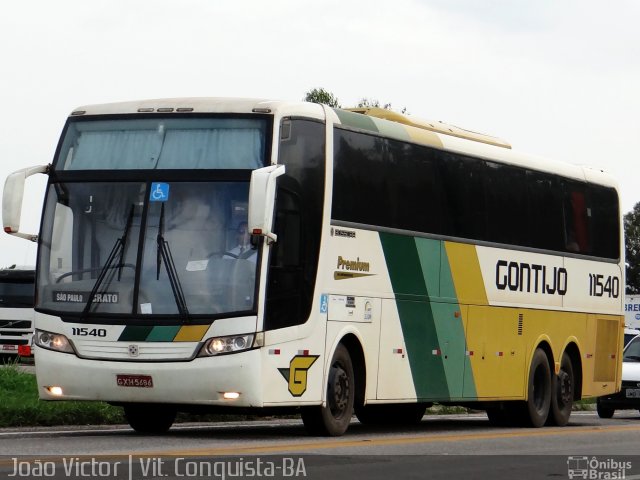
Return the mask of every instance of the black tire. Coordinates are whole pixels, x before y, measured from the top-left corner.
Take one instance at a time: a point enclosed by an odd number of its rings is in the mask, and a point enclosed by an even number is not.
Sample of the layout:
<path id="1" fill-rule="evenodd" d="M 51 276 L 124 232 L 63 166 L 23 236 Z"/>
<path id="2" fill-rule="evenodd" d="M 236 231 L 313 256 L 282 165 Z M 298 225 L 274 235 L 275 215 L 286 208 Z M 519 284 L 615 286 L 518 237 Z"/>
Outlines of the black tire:
<path id="1" fill-rule="evenodd" d="M 608 419 L 612 418 L 615 412 L 615 409 L 608 407 L 602 405 L 598 398 L 597 403 L 597 413 L 599 417 L 604 419 Z"/>
<path id="2" fill-rule="evenodd" d="M 549 415 L 551 400 L 551 372 L 547 356 L 543 350 L 538 348 L 534 353 L 530 367 L 527 390 L 528 389 L 527 399 L 522 406 L 520 417 L 520 423 L 525 426 L 538 428 L 544 426 Z"/>
<path id="3" fill-rule="evenodd" d="M 165 405 L 145 404 L 132 404 L 124 406 L 124 414 L 125 418 L 131 427 L 137 432 L 143 434 L 162 434 L 167 432 L 171 427 L 175 420 L 177 413 L 176 409 Z"/>
<path id="4" fill-rule="evenodd" d="M 344 345 L 339 344 L 333 356 L 329 370 L 327 390 L 326 406 L 305 407 L 301 410 L 303 423 L 309 434 L 324 436 L 339 436 L 345 433 L 353 415 L 354 406 L 355 382 L 353 366 L 349 353 Z"/>
<path id="5" fill-rule="evenodd" d="M 360 423 L 374 425 L 414 425 L 420 423 L 427 409 L 427 404 L 423 403 L 409 403 L 405 404 L 368 405 L 359 407 L 355 409 L 355 413 Z"/>
<path id="6" fill-rule="evenodd" d="M 552 375 L 550 412 L 547 423 L 551 425 L 564 426 L 568 423 L 572 409 L 575 390 L 575 383 L 573 366 L 569 355 L 565 352 L 562 356 L 560 368 L 558 375 Z"/>

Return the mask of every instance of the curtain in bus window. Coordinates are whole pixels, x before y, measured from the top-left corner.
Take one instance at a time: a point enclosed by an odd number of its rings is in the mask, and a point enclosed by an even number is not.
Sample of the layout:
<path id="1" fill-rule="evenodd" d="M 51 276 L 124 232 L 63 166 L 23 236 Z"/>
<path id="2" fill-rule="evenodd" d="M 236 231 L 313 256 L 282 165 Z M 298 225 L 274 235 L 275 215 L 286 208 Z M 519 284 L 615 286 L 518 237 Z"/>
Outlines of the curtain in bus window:
<path id="1" fill-rule="evenodd" d="M 572 192 L 572 197 L 571 201 L 573 210 L 575 233 L 575 239 L 579 245 L 580 251 L 588 251 L 587 211 L 584 194 L 580 192 Z"/>
<path id="2" fill-rule="evenodd" d="M 155 121 L 150 120 L 93 122 L 89 125 L 76 125 L 70 128 L 66 136 L 62 154 L 65 159 L 64 168 L 70 170 L 122 169 L 256 169 L 263 165 L 265 145 L 264 122 L 243 120 L 221 120 L 217 121 L 176 119 Z"/>
<path id="3" fill-rule="evenodd" d="M 76 140 L 76 145 L 71 151 L 65 168 L 74 170 L 111 169 L 146 169 L 154 167 L 162 147 L 163 136 L 154 130 L 124 130 L 120 131 L 92 131 L 80 132 Z"/>
<path id="4" fill-rule="evenodd" d="M 565 214 L 566 250 L 570 252 L 579 253 L 589 253 L 590 249 L 589 234 L 589 224 L 588 217 L 590 213 L 587 207 L 587 203 L 583 186 L 569 184 L 566 188 L 565 199 Z"/>
<path id="5" fill-rule="evenodd" d="M 263 137 L 261 130 L 254 128 L 244 128 L 242 129 L 180 129 L 167 131 L 164 144 L 157 167 L 161 169 L 197 168 L 238 169 L 254 169 L 262 167 Z"/>

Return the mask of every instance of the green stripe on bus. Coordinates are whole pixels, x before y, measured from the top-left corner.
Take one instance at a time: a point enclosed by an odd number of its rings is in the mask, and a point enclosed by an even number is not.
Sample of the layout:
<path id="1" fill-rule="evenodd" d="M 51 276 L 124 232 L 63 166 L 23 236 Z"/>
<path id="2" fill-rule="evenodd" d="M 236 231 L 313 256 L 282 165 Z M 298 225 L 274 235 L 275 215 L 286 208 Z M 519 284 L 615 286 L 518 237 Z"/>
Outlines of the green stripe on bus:
<path id="1" fill-rule="evenodd" d="M 181 327 L 182 326 L 155 326 L 146 339 L 146 341 L 153 342 L 172 342 L 177 334 Z"/>
<path id="2" fill-rule="evenodd" d="M 406 141 L 411 141 L 411 138 L 405 126 L 396 122 L 393 122 L 373 117 L 372 119 L 375 124 L 378 131 L 383 135 L 397 140 Z"/>
<path id="3" fill-rule="evenodd" d="M 460 398 L 463 394 L 463 379 L 467 364 L 465 335 L 460 308 L 455 297 L 455 290 L 451 296 L 453 281 L 442 241 L 423 238 L 414 238 L 425 283 L 429 294 L 430 305 L 438 342 L 430 351 L 437 350 L 436 354 L 441 357 L 448 390 L 449 398 Z M 449 297 L 453 301 L 443 301 L 443 297 Z"/>
<path id="4" fill-rule="evenodd" d="M 127 326 L 123 331 L 118 340 L 119 341 L 145 341 L 153 328 L 152 326 Z"/>
<path id="5" fill-rule="evenodd" d="M 416 243 L 413 237 L 379 233 L 393 289 L 396 296 L 396 302 L 413 380 L 417 397 L 423 399 L 441 398 L 446 399 L 450 397 L 442 356 L 433 353 L 439 349 L 439 345 L 433 312 L 428 299 L 427 285 Z M 435 250 L 427 248 L 420 248 L 423 256 Z M 426 260 L 426 264 L 432 264 L 434 260 Z"/>
<path id="6" fill-rule="evenodd" d="M 342 125 L 348 126 L 354 128 L 371 131 L 378 133 L 379 132 L 378 128 L 371 117 L 361 114 L 338 109 L 334 109 Z"/>

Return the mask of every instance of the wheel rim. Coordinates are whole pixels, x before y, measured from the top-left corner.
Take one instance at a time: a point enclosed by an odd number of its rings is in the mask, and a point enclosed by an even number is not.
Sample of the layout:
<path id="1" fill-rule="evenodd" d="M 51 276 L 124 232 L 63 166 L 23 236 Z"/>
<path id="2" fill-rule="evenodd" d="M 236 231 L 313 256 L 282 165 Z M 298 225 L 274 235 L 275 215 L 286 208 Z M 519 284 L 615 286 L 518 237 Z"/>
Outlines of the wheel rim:
<path id="1" fill-rule="evenodd" d="M 570 376 L 565 370 L 561 370 L 558 375 L 558 381 L 559 385 L 558 392 L 558 403 L 560 407 L 564 407 L 568 404 L 572 403 L 573 392 L 572 385 L 572 381 Z"/>
<path id="2" fill-rule="evenodd" d="M 334 364 L 331 369 L 331 377 L 328 402 L 330 411 L 333 417 L 337 419 L 345 415 L 349 405 L 350 387 L 349 376 L 341 364 Z"/>

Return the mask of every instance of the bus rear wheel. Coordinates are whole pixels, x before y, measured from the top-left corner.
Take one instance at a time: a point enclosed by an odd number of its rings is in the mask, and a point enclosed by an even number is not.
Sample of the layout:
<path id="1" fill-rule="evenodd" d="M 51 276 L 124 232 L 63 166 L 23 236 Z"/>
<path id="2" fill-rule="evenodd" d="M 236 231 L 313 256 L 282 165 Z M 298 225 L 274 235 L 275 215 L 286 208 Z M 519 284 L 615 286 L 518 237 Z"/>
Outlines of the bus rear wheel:
<path id="1" fill-rule="evenodd" d="M 328 376 L 326 406 L 304 407 L 301 412 L 304 425 L 307 431 L 312 435 L 331 436 L 339 436 L 345 433 L 350 423 L 353 414 L 355 393 L 355 382 L 353 365 L 348 351 L 344 345 L 339 344 L 332 359 Z"/>
<path id="2" fill-rule="evenodd" d="M 551 404 L 551 371 L 546 353 L 541 348 L 537 348 L 533 356 L 530 368 L 528 380 L 528 392 L 527 399 L 522 406 L 520 418 L 522 425 L 538 428 L 544 426 L 548 418 Z"/>
<path id="3" fill-rule="evenodd" d="M 560 426 L 565 426 L 568 422 L 571 414 L 574 396 L 574 390 L 575 386 L 574 379 L 573 366 L 569 355 L 565 352 L 562 356 L 560 368 L 558 375 L 552 375 L 550 414 L 549 412 L 548 424 Z"/>
<path id="4" fill-rule="evenodd" d="M 175 420 L 177 413 L 176 409 L 165 405 L 145 404 L 130 404 L 124 406 L 124 414 L 125 418 L 131 427 L 137 432 L 143 434 L 162 434 L 167 432 L 171 427 Z"/>

